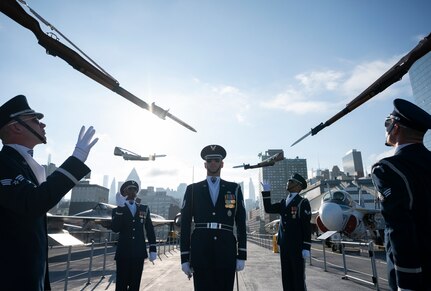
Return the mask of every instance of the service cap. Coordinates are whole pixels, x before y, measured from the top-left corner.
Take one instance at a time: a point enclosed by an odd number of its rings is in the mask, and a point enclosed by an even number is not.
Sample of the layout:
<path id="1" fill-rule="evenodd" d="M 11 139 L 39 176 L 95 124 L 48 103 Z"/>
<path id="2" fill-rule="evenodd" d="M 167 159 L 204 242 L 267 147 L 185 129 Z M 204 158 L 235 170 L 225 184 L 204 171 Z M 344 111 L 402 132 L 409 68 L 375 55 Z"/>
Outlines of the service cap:
<path id="1" fill-rule="evenodd" d="M 45 116 L 41 113 L 39 113 L 30 108 L 26 98 L 24 95 L 17 95 L 5 103 L 0 107 L 0 128 L 1 128 L 18 116 L 35 115 L 39 119 L 41 119 Z"/>
<path id="2" fill-rule="evenodd" d="M 402 99 L 395 99 L 393 102 L 394 106 L 394 110 L 389 117 L 394 119 L 400 123 L 410 128 L 418 130 L 424 132 L 431 128 L 431 115 L 416 105 L 406 100 Z"/>
<path id="3" fill-rule="evenodd" d="M 120 192 L 124 197 L 124 193 L 123 193 L 126 189 L 131 188 L 136 188 L 138 192 L 139 190 L 139 186 L 137 182 L 133 180 L 129 180 L 125 182 L 124 182 L 120 188 Z"/>
<path id="4" fill-rule="evenodd" d="M 225 149 L 222 146 L 218 145 L 208 145 L 202 149 L 201 154 L 202 159 L 206 160 L 209 158 L 219 158 L 222 160 L 227 156 Z"/>
<path id="5" fill-rule="evenodd" d="M 295 173 L 288 179 L 294 181 L 300 184 L 302 188 L 302 189 L 306 189 L 307 187 L 307 183 L 305 179 L 300 175 L 297 173 Z"/>

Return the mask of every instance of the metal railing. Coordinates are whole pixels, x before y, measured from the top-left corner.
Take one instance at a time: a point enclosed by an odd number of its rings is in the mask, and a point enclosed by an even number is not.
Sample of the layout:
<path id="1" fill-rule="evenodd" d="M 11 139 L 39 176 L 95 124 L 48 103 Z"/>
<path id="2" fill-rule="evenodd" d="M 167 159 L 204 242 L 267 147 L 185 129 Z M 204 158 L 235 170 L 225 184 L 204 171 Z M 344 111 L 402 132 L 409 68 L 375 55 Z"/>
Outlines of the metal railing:
<path id="1" fill-rule="evenodd" d="M 339 240 L 335 241 L 332 241 L 337 243 L 340 247 L 340 251 L 342 255 L 344 277 L 343 275 L 342 279 L 351 279 L 359 281 L 374 286 L 376 290 L 380 290 L 379 287 L 378 277 L 376 265 L 375 254 L 374 250 L 375 246 L 372 241 L 368 242 L 356 242 L 348 241 Z M 366 248 L 368 252 L 368 257 L 370 258 L 371 272 L 372 272 L 370 280 L 366 280 L 349 274 L 349 269 L 346 262 L 345 246 L 354 247 L 359 247 Z M 247 234 L 247 240 L 260 246 L 268 249 L 272 249 L 273 252 L 278 252 L 278 246 L 277 246 L 273 235 L 263 234 Z M 323 267 L 325 272 L 327 271 L 326 250 L 325 244 L 325 240 L 322 240 L 323 263 Z M 312 265 L 312 256 L 310 256 L 309 265 Z"/>
<path id="2" fill-rule="evenodd" d="M 62 251 L 60 250 L 67 248 L 67 259 L 65 263 L 64 290 L 68 290 L 68 282 L 71 277 L 70 276 L 71 265 L 73 264 L 74 260 L 72 260 L 72 254 L 82 252 L 90 252 L 87 258 L 84 253 L 84 259 L 88 259 L 88 269 L 84 270 L 81 274 L 87 274 L 87 280 L 86 285 L 90 285 L 94 279 L 100 280 L 105 278 L 106 270 L 106 266 L 107 256 L 113 254 L 113 252 L 108 253 L 108 246 L 111 247 L 115 245 L 117 241 L 109 241 L 106 239 L 102 242 L 95 242 L 95 240 L 91 240 L 91 242 L 82 245 L 70 246 L 61 246 L 51 247 L 50 250 Z M 158 258 L 162 261 L 162 255 L 167 255 L 179 248 L 179 239 L 175 238 L 168 241 L 164 240 L 157 240 L 157 250 Z M 101 256 L 100 252 L 95 256 L 95 247 L 100 251 L 103 246 L 103 255 L 101 262 L 98 259 L 98 266 L 95 266 L 95 260 L 92 259 L 96 256 Z M 101 268 L 101 276 L 93 276 L 93 271 L 94 267 Z M 108 236 L 111 238 L 111 235 Z"/>

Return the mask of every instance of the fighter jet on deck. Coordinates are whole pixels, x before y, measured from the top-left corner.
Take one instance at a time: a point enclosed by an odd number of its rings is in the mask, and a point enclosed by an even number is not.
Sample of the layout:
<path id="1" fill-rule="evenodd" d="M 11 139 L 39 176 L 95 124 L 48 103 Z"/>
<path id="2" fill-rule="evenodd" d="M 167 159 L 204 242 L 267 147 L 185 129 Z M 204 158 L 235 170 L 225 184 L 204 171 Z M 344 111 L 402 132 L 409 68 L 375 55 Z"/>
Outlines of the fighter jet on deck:
<path id="1" fill-rule="evenodd" d="M 313 211 L 311 221 L 312 225 L 316 226 L 321 234 L 331 232 L 334 234 L 338 233 L 337 238 L 341 236 L 348 239 L 361 241 L 362 240 L 373 240 L 375 244 L 382 245 L 383 241 L 384 220 L 380 210 L 376 209 L 365 208 L 361 206 L 353 200 L 349 193 L 343 190 L 335 190 L 337 191 L 327 193 L 323 196 L 319 211 Z M 265 225 L 266 232 L 272 234 L 277 234 L 280 220 L 276 219 Z M 333 246 L 333 250 L 337 250 L 338 246 L 327 241 L 327 244 Z"/>
<path id="2" fill-rule="evenodd" d="M 371 238 L 377 243 L 381 244 L 382 236 L 382 231 L 384 228 L 384 220 L 379 209 L 375 209 L 365 208 L 361 206 L 352 199 L 349 193 L 343 190 L 339 190 L 327 193 L 323 196 L 321 205 L 318 212 L 312 217 L 316 217 L 315 221 L 320 231 L 324 232 L 331 231 L 336 231 L 352 239 L 358 239 Z"/>
<path id="3" fill-rule="evenodd" d="M 153 161 L 157 158 L 160 157 L 166 157 L 166 155 L 165 154 L 159 155 L 154 154 L 146 157 L 141 156 L 128 150 L 119 147 L 115 147 L 114 151 L 114 155 L 118 156 L 122 156 L 124 160 L 144 161 Z"/>

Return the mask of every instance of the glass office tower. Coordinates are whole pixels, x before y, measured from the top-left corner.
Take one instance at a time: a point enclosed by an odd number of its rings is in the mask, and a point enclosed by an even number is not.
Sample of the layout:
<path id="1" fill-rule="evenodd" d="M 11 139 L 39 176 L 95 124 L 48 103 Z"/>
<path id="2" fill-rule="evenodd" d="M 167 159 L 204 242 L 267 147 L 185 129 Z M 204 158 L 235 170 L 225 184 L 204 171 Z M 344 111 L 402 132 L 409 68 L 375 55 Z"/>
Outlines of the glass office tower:
<path id="1" fill-rule="evenodd" d="M 410 81 L 413 93 L 413 98 L 418 106 L 426 111 L 431 114 L 431 52 L 430 52 L 414 63 L 409 72 Z M 425 136 L 424 141 L 425 146 L 431 151 L 431 133 L 429 129 Z"/>

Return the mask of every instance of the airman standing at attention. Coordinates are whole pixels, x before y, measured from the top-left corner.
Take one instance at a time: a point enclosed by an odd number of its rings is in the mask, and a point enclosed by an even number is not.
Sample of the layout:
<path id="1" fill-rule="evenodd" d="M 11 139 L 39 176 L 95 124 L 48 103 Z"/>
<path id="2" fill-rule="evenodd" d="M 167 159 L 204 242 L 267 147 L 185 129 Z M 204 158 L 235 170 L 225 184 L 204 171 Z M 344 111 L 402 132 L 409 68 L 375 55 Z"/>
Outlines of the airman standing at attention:
<path id="1" fill-rule="evenodd" d="M 394 111 L 385 119 L 386 137 L 386 145 L 395 147 L 395 152 L 393 156 L 381 160 L 372 167 L 372 179 L 381 199 L 382 213 L 385 220 L 385 245 L 387 256 L 388 279 L 391 290 L 431 290 L 431 285 L 429 281 L 431 277 L 431 250 L 429 243 L 428 231 L 431 226 L 431 188 L 429 183 L 431 175 L 431 152 L 424 146 L 423 141 L 424 134 L 431 128 L 431 116 L 419 107 L 406 100 L 400 99 L 394 99 Z"/>
<path id="2" fill-rule="evenodd" d="M 201 156 L 205 161 L 204 165 L 207 171 L 207 178 L 200 182 L 189 185 L 186 190 L 181 211 L 181 234 L 180 241 L 182 270 L 190 278 L 193 274 L 194 288 L 198 291 L 233 291 L 235 272 L 243 270 L 246 258 L 246 214 L 242 192 L 240 186 L 236 183 L 225 181 L 220 178 L 220 173 L 223 166 L 223 159 L 227 156 L 224 148 L 218 145 L 209 145 L 202 149 Z M 194 220 L 194 228 L 192 233 L 192 220 Z"/>
<path id="3" fill-rule="evenodd" d="M 262 183 L 263 189 L 262 194 L 265 212 L 270 213 L 276 213 L 280 214 L 280 220 L 277 241 L 280 251 L 280 255 L 282 274 L 282 283 L 284 291 L 306 291 L 305 272 L 305 259 L 310 257 L 311 239 L 311 209 L 309 201 L 298 194 L 308 186 L 305 180 L 301 175 L 295 173 L 288 181 L 286 188 L 287 197 L 279 202 L 272 204 L 270 193 L 270 184 L 266 182 Z"/>
<path id="4" fill-rule="evenodd" d="M 86 130 L 82 127 L 73 153 L 63 164 L 50 175 L 46 177 L 45 169 L 32 157 L 33 149 L 38 144 L 46 143 L 45 129 L 46 125 L 40 120 L 45 116 L 35 111 L 29 107 L 26 97 L 19 94 L 0 106 L 0 138 L 3 144 L 0 154 L 0 228 L 2 232 L 0 242 L 0 290 L 16 291 L 27 290 L 36 291 L 51 290 L 49 281 L 47 221 L 46 213 L 60 201 L 90 170 L 84 163 L 91 149 L 98 139 L 93 139 L 95 132 L 92 126 Z"/>
<path id="5" fill-rule="evenodd" d="M 148 237 L 150 255 L 148 259 L 152 262 L 157 259 L 156 239 L 149 208 L 148 206 L 136 203 L 135 199 L 139 190 L 139 186 L 136 181 L 130 180 L 123 183 L 120 188 L 120 192 L 116 194 L 116 202 L 118 207 L 113 210 L 112 215 L 112 231 L 119 232 L 119 237 L 115 256 L 116 264 L 116 291 L 139 291 L 142 273 L 144 266 L 144 261 L 148 256 L 145 238 Z"/>

